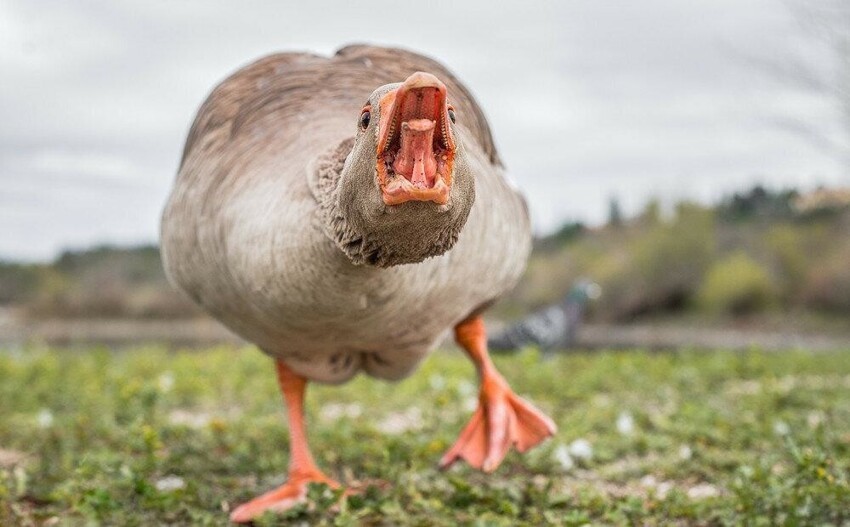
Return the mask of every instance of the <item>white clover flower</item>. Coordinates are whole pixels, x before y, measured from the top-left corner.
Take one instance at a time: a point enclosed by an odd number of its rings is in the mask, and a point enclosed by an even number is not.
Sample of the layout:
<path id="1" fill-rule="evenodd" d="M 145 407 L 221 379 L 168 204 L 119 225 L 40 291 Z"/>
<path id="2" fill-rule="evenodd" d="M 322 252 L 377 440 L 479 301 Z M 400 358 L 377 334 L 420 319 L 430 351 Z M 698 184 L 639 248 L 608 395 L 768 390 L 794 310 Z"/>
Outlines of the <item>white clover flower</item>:
<path id="1" fill-rule="evenodd" d="M 377 428 L 383 433 L 389 435 L 397 435 L 411 430 L 415 430 L 422 427 L 422 411 L 417 407 L 412 407 L 402 413 L 392 413 L 388 415 L 377 424 Z"/>
<path id="2" fill-rule="evenodd" d="M 560 466 L 564 471 L 568 471 L 574 468 L 575 464 L 574 460 L 570 454 L 569 449 L 566 445 L 560 444 L 553 452 L 553 458 Z"/>
<path id="3" fill-rule="evenodd" d="M 825 416 L 824 412 L 816 410 L 808 413 L 807 418 L 807 423 L 810 428 L 816 428 L 823 424 L 826 416 Z"/>
<path id="4" fill-rule="evenodd" d="M 686 445 L 682 445 L 679 450 L 678 454 L 679 454 L 680 459 L 684 460 L 688 460 L 692 458 L 693 452 L 690 446 Z"/>
<path id="5" fill-rule="evenodd" d="M 775 434 L 781 436 L 785 436 L 789 435 L 790 431 L 790 426 L 785 422 L 780 420 L 776 420 L 774 424 L 773 429 Z"/>
<path id="6" fill-rule="evenodd" d="M 577 439 L 569 445 L 569 452 L 572 457 L 583 460 L 590 460 L 593 456 L 593 448 L 589 441 L 585 439 Z"/>
<path id="7" fill-rule="evenodd" d="M 205 412 L 195 411 L 184 409 L 175 409 L 169 413 L 168 418 L 169 423 L 176 425 L 182 425 L 191 428 L 199 429 L 208 426 L 212 420 L 212 416 Z"/>
<path id="8" fill-rule="evenodd" d="M 457 390 L 460 395 L 465 396 L 472 395 L 475 391 L 475 386 L 470 382 L 466 380 L 462 380 L 464 381 L 459 382 L 457 386 Z"/>
<path id="9" fill-rule="evenodd" d="M 339 403 L 330 403 L 322 405 L 319 412 L 322 419 L 329 421 L 335 420 L 339 418 L 345 414 L 344 405 Z"/>
<path id="10" fill-rule="evenodd" d="M 350 418 L 354 419 L 360 416 L 363 411 L 363 407 L 358 403 L 343 404 L 339 403 L 324 404 L 320 410 L 320 416 L 323 420 L 330 421 L 336 420 L 344 416 Z"/>
<path id="11" fill-rule="evenodd" d="M 627 436 L 631 435 L 634 431 L 634 420 L 632 416 L 629 412 L 624 411 L 620 413 L 616 421 L 616 427 L 618 431 L 621 435 Z"/>
<path id="12" fill-rule="evenodd" d="M 54 416 L 51 410 L 45 408 L 40 410 L 36 417 L 36 421 L 39 427 L 44 429 L 48 428 L 52 426 L 54 421 Z"/>
<path id="13" fill-rule="evenodd" d="M 363 411 L 362 405 L 358 403 L 351 403 L 345 406 L 345 415 L 350 418 L 354 419 L 362 415 Z"/>
<path id="14" fill-rule="evenodd" d="M 655 490 L 656 496 L 661 499 L 665 499 L 670 492 L 670 491 L 674 489 L 674 484 L 670 481 L 663 481 L 658 484 Z"/>
<path id="15" fill-rule="evenodd" d="M 166 393 L 170 392 L 173 387 L 175 382 L 175 378 L 173 373 L 169 371 L 166 371 L 159 376 L 158 381 L 158 385 L 161 392 Z"/>
<path id="16" fill-rule="evenodd" d="M 656 477 L 650 474 L 647 474 L 640 479 L 640 485 L 646 488 L 652 488 L 656 487 L 658 483 Z"/>
<path id="17" fill-rule="evenodd" d="M 430 387 L 434 390 L 440 390 L 446 387 L 446 382 L 445 377 L 439 374 L 434 374 L 429 377 L 429 381 Z"/>

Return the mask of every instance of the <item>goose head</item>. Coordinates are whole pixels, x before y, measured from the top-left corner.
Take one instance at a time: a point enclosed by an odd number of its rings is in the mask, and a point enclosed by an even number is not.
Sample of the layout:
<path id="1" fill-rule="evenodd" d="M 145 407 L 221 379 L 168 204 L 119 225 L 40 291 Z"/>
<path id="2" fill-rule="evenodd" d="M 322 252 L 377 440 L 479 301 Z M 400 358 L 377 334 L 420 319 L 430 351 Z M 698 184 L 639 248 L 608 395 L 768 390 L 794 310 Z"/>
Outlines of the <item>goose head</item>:
<path id="1" fill-rule="evenodd" d="M 383 267 L 421 261 L 448 251 L 454 244 L 466 221 L 474 200 L 474 179 L 464 142 L 464 128 L 456 122 L 460 118 L 450 104 L 445 84 L 432 74 L 417 71 L 402 82 L 381 86 L 372 93 L 355 118 L 357 130 L 351 150 L 346 159 L 339 182 L 338 207 L 357 243 L 353 251 L 346 251 L 356 263 L 366 263 Z"/>

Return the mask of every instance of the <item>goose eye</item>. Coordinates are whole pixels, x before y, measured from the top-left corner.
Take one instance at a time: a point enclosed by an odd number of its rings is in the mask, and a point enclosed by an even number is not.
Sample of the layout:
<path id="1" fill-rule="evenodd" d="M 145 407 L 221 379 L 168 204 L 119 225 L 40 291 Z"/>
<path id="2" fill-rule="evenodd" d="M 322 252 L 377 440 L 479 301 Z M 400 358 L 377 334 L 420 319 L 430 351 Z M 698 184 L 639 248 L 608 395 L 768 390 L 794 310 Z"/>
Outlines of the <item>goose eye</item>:
<path id="1" fill-rule="evenodd" d="M 450 119 L 454 124 L 456 121 L 456 117 L 455 113 L 454 108 L 450 107 L 448 109 L 448 114 Z"/>
<path id="2" fill-rule="evenodd" d="M 362 112 L 359 119 L 359 125 L 361 129 L 365 130 L 370 124 L 371 116 L 370 108 L 365 108 Z"/>

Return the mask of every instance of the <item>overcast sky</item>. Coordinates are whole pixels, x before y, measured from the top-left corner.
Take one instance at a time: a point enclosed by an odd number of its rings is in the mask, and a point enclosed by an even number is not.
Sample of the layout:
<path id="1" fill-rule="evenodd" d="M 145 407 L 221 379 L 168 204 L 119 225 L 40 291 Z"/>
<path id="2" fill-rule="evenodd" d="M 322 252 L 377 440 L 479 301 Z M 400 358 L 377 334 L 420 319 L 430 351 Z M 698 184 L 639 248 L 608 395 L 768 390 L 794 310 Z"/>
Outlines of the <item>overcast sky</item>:
<path id="1" fill-rule="evenodd" d="M 188 1 L 88 2 L 4 0 L 0 3 L 0 259 L 48 259 L 64 248 L 79 248 L 102 242 L 125 244 L 156 241 L 159 215 L 175 173 L 186 132 L 197 109 L 213 85 L 240 65 L 276 50 L 308 50 L 328 54 L 349 42 L 391 44 L 422 51 L 446 63 L 472 89 L 490 119 L 497 143 L 513 179 L 527 192 L 538 232 L 550 231 L 565 220 L 602 221 L 610 195 L 619 196 L 627 212 L 637 210 L 651 196 L 711 200 L 757 181 L 774 186 L 848 183 L 835 158 L 805 137 L 776 123 L 802 123 L 831 138 L 842 134 L 835 101 L 780 82 L 753 65 L 753 58 L 774 58 L 803 49 L 807 41 L 780 0 L 644 1 L 460 2 L 262 2 Z M 828 68 L 830 56 L 807 48 L 807 56 L 816 67 Z"/>

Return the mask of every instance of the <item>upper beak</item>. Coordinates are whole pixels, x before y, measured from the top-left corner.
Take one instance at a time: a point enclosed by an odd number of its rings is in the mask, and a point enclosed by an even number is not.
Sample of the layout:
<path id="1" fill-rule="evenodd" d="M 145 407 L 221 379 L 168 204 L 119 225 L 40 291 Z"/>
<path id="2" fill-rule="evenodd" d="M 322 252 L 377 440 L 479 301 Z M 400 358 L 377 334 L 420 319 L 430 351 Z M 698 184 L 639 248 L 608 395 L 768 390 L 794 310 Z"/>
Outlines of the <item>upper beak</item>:
<path id="1" fill-rule="evenodd" d="M 397 89 L 389 93 L 381 102 L 381 114 L 388 116 L 380 120 L 378 152 L 383 153 L 402 121 L 415 118 L 422 118 L 435 120 L 447 143 L 447 147 L 451 150 L 455 150 L 454 137 L 448 124 L 447 91 L 445 84 L 432 74 L 424 72 L 414 72 Z"/>
<path id="2" fill-rule="evenodd" d="M 446 85 L 433 75 L 422 71 L 411 74 L 398 88 L 387 93 L 380 101 L 380 123 L 378 131 L 377 158 L 377 170 L 383 198 L 386 204 L 393 205 L 409 201 L 432 201 L 439 204 L 448 203 L 452 180 L 452 169 L 456 143 L 449 123 Z"/>

